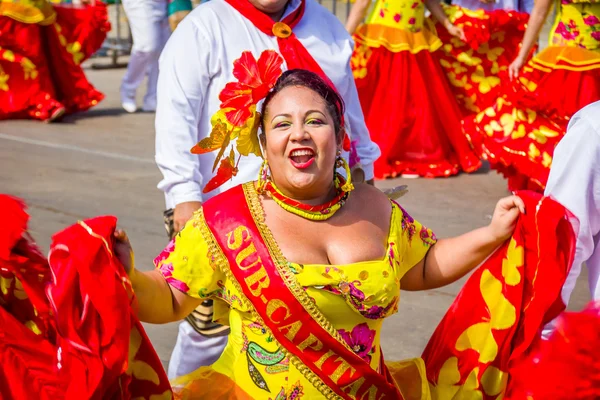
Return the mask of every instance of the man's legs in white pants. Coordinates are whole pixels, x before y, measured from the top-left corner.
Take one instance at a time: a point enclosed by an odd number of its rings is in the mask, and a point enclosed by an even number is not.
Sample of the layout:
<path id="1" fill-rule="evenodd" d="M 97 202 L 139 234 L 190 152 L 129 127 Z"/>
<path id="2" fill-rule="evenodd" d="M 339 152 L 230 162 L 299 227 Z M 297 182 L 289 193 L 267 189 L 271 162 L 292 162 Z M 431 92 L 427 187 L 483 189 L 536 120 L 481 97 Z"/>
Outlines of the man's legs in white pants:
<path id="1" fill-rule="evenodd" d="M 156 88 L 158 76 L 158 60 L 161 52 L 170 34 L 170 30 L 167 15 L 167 0 L 123 0 L 123 5 L 127 15 L 133 38 L 133 45 L 128 68 L 121 85 L 121 100 L 124 109 L 129 112 L 135 112 L 137 108 L 135 101 L 136 91 L 146 75 L 148 76 L 148 88 L 144 100 L 144 110 L 153 112 L 156 108 Z"/>
<path id="2" fill-rule="evenodd" d="M 168 377 L 171 379 L 188 374 L 203 366 L 211 365 L 220 357 L 227 342 L 228 336 L 223 336 L 207 337 L 200 334 L 190 325 L 190 323 L 184 320 L 179 326 L 179 331 L 176 343 L 168 367 Z"/>

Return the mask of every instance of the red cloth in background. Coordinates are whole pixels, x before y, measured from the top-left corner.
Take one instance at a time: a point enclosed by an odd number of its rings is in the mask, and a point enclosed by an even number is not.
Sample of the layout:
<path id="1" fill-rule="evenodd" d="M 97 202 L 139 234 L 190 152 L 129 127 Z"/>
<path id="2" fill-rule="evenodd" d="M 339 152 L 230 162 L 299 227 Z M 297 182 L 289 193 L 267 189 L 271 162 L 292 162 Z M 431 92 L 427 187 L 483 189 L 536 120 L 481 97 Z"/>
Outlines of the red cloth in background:
<path id="1" fill-rule="evenodd" d="M 68 113 L 84 111 L 99 103 L 105 97 L 87 79 L 80 64 L 100 48 L 110 28 L 106 6 L 101 1 L 95 4 L 77 7 L 53 5 L 56 12 L 56 21 L 50 25 L 44 26 L 17 21 L 5 16 L 0 16 L 0 120 L 12 118 L 29 118 L 43 120 L 50 119 L 58 110 L 63 109 Z"/>

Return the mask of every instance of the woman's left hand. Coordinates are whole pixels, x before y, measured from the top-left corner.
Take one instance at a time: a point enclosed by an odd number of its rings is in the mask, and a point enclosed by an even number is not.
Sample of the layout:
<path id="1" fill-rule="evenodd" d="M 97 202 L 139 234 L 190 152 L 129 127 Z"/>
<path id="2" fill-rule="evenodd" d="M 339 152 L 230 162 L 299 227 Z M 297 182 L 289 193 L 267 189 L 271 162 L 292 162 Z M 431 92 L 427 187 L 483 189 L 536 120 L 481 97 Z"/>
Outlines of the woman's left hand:
<path id="1" fill-rule="evenodd" d="M 520 214 L 525 214 L 525 206 L 523 201 L 519 196 L 514 195 L 501 199 L 497 204 L 490 224 L 488 227 L 492 236 L 498 243 L 502 243 L 512 236 L 516 225 L 517 220 Z"/>

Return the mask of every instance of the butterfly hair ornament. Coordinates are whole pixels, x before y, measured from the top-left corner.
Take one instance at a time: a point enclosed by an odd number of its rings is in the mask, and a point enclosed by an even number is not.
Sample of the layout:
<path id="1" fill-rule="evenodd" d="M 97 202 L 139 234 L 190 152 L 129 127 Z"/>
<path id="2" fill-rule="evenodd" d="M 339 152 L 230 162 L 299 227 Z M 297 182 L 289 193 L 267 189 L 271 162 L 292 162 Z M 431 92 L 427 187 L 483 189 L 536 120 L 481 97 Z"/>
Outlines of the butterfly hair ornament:
<path id="1" fill-rule="evenodd" d="M 221 102 L 220 109 L 211 118 L 212 129 L 210 135 L 199 142 L 190 150 L 194 154 L 203 154 L 218 151 L 212 170 L 216 175 L 204 186 L 203 193 L 207 193 L 219 187 L 238 174 L 238 165 L 242 156 L 254 155 L 262 158 L 262 153 L 258 137 L 258 131 L 260 124 L 260 114 L 257 110 L 257 103 L 264 99 L 282 73 L 283 58 L 276 52 L 272 50 L 263 51 L 257 61 L 250 51 L 243 52 L 240 58 L 234 61 L 233 74 L 237 81 L 227 83 L 218 96 Z M 227 153 L 230 143 L 234 144 Z"/>

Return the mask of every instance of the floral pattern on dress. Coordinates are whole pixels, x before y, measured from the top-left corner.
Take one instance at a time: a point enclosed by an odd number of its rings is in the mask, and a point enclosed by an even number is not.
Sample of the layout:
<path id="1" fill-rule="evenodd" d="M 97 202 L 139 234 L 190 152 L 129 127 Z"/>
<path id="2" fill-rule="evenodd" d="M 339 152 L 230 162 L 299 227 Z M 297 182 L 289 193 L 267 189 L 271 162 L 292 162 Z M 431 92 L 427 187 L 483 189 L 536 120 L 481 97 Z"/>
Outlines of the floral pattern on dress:
<path id="1" fill-rule="evenodd" d="M 413 32 L 418 32 L 423 29 L 425 17 L 425 7 L 422 0 L 408 1 L 383 1 L 381 0 L 374 6 L 372 15 L 368 19 L 367 23 L 372 24 L 377 24 Z"/>
<path id="2" fill-rule="evenodd" d="M 430 246 L 434 245 L 437 241 L 437 239 L 434 233 L 429 229 L 424 226 L 422 226 L 420 232 L 420 238 L 424 245 Z"/>
<path id="3" fill-rule="evenodd" d="M 579 47 L 594 51 L 600 50 L 600 3 L 588 2 L 574 2 L 571 0 L 562 0 L 556 18 L 555 27 L 551 35 L 551 44 L 559 46 L 568 46 Z"/>
<path id="4" fill-rule="evenodd" d="M 365 304 L 368 300 L 363 291 L 356 286 L 361 286 L 361 282 L 357 280 L 352 282 L 348 282 L 344 280 L 338 286 L 328 285 L 323 287 L 323 290 L 344 297 L 347 303 L 353 307 L 357 311 L 365 318 L 372 320 L 382 319 L 386 317 L 397 301 L 397 297 L 392 297 L 389 302 L 382 304 L 369 305 Z"/>
<path id="5" fill-rule="evenodd" d="M 184 293 L 188 293 L 190 289 L 187 284 L 173 277 L 174 268 L 172 263 L 162 263 L 159 268 L 160 271 L 168 284 L 181 291 Z"/>
<path id="6" fill-rule="evenodd" d="M 159 263 L 160 263 L 166 260 L 169 256 L 175 249 L 175 239 L 172 239 L 165 248 L 154 260 L 154 267 L 158 267 Z"/>
<path id="7" fill-rule="evenodd" d="M 402 217 L 401 224 L 402 231 L 407 233 L 409 243 L 412 242 L 412 238 L 416 232 L 415 223 L 414 217 L 413 219 L 398 203 L 394 202 L 399 208 L 400 209 L 402 213 Z"/>
<path id="8" fill-rule="evenodd" d="M 354 352 L 356 354 L 369 364 L 371 361 L 371 354 L 374 350 L 374 343 L 376 332 L 370 329 L 367 323 L 362 323 L 354 327 L 351 332 L 349 332 L 343 329 L 337 331 L 342 338 Z"/>

